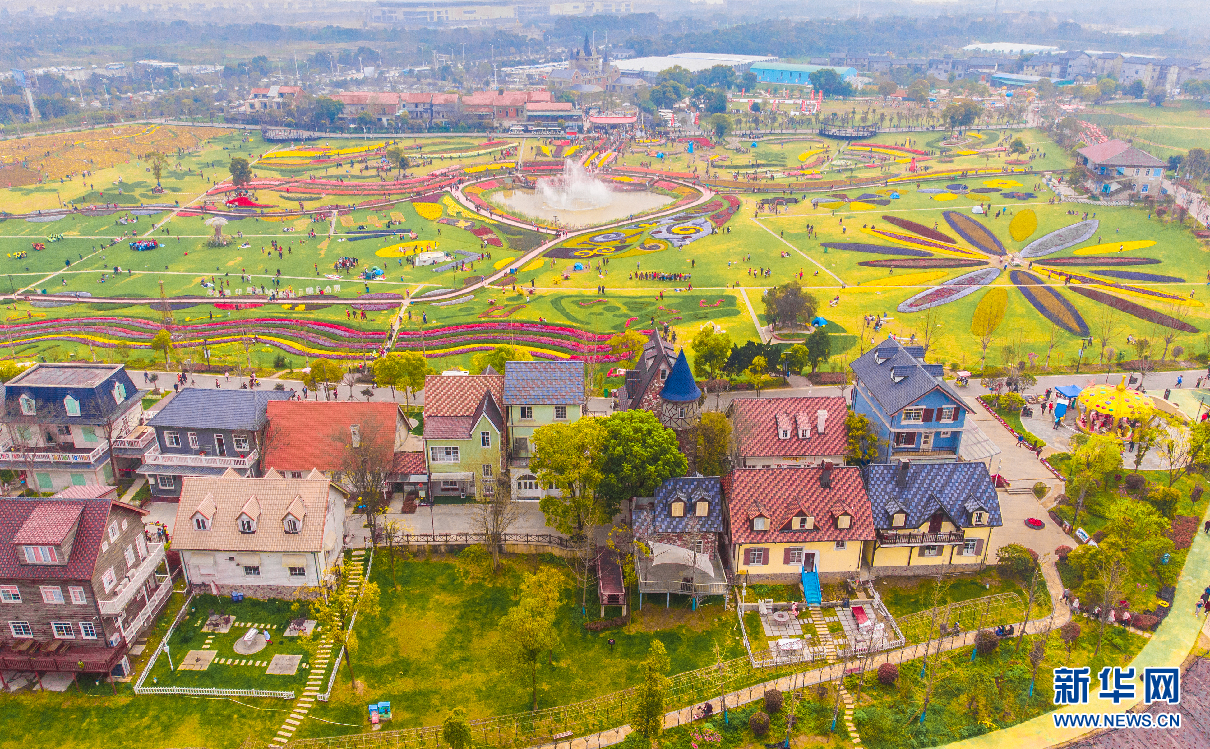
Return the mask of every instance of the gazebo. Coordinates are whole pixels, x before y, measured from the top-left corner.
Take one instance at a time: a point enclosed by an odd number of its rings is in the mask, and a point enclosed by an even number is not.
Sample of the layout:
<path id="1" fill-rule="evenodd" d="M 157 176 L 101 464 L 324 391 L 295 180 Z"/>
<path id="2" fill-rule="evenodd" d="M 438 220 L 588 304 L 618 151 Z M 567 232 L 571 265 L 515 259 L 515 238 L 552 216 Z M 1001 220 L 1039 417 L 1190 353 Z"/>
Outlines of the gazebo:
<path id="1" fill-rule="evenodd" d="M 1129 423 L 1136 420 L 1149 420 L 1153 412 L 1152 400 L 1142 392 L 1126 388 L 1126 377 L 1123 375 L 1121 382 L 1115 386 L 1107 385 L 1096 385 L 1086 388 L 1079 393 L 1077 400 L 1084 412 L 1077 423 L 1080 429 L 1087 432 L 1112 432 L 1121 437 L 1127 437 L 1130 433 Z"/>

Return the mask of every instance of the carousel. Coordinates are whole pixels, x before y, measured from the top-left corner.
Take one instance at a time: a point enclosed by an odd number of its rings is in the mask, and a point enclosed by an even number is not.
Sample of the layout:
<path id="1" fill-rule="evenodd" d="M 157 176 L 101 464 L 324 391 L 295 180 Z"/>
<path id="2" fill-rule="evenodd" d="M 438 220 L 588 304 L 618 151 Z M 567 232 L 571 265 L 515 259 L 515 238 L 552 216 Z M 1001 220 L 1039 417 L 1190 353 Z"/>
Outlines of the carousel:
<path id="1" fill-rule="evenodd" d="M 1126 376 L 1118 385 L 1094 385 L 1082 390 L 1076 398 L 1082 412 L 1077 420 L 1077 427 L 1086 433 L 1113 434 L 1123 439 L 1129 439 L 1134 424 L 1149 421 L 1153 413 L 1153 404 L 1150 397 L 1138 391 L 1126 388 Z"/>

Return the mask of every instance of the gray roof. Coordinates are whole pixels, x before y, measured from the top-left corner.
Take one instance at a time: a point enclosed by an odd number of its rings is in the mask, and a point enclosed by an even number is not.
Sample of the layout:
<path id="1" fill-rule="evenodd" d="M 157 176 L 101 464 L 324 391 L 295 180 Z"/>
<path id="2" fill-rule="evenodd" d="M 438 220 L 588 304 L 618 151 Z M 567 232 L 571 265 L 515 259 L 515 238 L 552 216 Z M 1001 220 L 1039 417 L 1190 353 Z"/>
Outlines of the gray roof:
<path id="1" fill-rule="evenodd" d="M 557 361 L 508 361 L 505 366 L 503 399 L 505 405 L 557 405 L 580 404 L 586 403 L 584 363 L 578 360 Z"/>
<path id="2" fill-rule="evenodd" d="M 696 476 L 667 479 L 657 490 L 654 498 L 642 502 L 651 509 L 635 510 L 635 527 L 642 533 L 683 533 L 692 532 L 723 533 L 724 529 L 720 478 Z M 694 502 L 704 498 L 710 506 L 707 516 L 697 518 L 694 514 Z M 684 517 L 672 517 L 670 505 L 676 498 L 686 503 Z"/>
<path id="3" fill-rule="evenodd" d="M 10 380 L 9 384 L 34 387 L 81 388 L 94 388 L 103 383 L 117 371 L 124 369 L 123 365 L 115 364 L 70 363 L 36 364 Z"/>
<path id="4" fill-rule="evenodd" d="M 941 389 L 959 405 L 965 406 L 964 400 L 952 387 L 941 378 L 941 365 L 925 364 L 922 360 L 924 353 L 922 347 L 916 346 L 905 347 L 889 337 L 874 348 L 853 362 L 850 366 L 857 378 L 886 414 L 895 414 L 934 389 Z"/>
<path id="5" fill-rule="evenodd" d="M 891 516 L 896 511 L 905 512 L 907 519 L 904 528 L 919 528 L 940 508 L 956 526 L 971 527 L 971 513 L 979 509 L 988 513 L 987 525 L 1000 526 L 1002 522 L 996 489 L 986 466 L 980 462 L 930 463 L 902 463 L 876 464 L 868 466 L 866 472 L 866 492 L 871 502 L 875 528 L 892 529 Z M 901 472 L 906 464 L 906 475 Z"/>
<path id="6" fill-rule="evenodd" d="M 231 469 L 223 467 L 216 467 L 185 465 L 157 464 L 144 464 L 134 471 L 142 475 L 168 475 L 191 476 L 219 476 Z"/>
<path id="7" fill-rule="evenodd" d="M 214 390 L 199 388 L 186 388 L 177 393 L 160 412 L 147 423 L 154 427 L 189 427 L 201 429 L 228 429 L 256 431 L 265 424 L 267 403 L 272 400 L 288 400 L 292 395 L 285 391 Z"/>

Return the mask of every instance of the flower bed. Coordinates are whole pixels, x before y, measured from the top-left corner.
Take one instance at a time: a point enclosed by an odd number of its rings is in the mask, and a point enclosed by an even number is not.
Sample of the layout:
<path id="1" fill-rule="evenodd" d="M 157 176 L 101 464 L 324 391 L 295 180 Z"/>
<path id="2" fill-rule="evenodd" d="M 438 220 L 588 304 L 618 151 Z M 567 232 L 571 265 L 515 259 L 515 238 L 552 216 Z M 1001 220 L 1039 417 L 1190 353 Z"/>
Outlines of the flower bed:
<path id="1" fill-rule="evenodd" d="M 893 247 L 864 243 L 826 242 L 821 244 L 824 248 L 847 251 L 894 255 L 913 257 L 930 257 L 933 253 L 923 250 L 901 247 Z"/>
<path id="2" fill-rule="evenodd" d="M 1074 306 L 1051 287 L 1045 285 L 1041 279 L 1030 273 L 1014 269 L 1010 274 L 1010 279 L 1020 290 L 1028 302 L 1044 317 L 1073 335 L 1085 338 L 1089 333 L 1088 326 Z"/>
<path id="3" fill-rule="evenodd" d="M 922 237 L 909 235 L 883 230 L 870 229 L 865 231 L 871 234 L 882 237 L 891 241 L 908 245 L 917 248 L 926 248 L 947 251 L 960 251 L 963 249 L 956 245 L 949 245 Z"/>
<path id="4" fill-rule="evenodd" d="M 897 310 L 904 313 L 921 311 L 957 300 L 971 294 L 995 280 L 1000 272 L 1000 268 L 983 268 L 950 280 L 939 286 L 916 295 L 898 305 Z"/>
<path id="5" fill-rule="evenodd" d="M 1075 293 L 1119 310 L 1140 319 L 1185 332 L 1194 333 L 1199 332 L 1197 328 L 1188 323 L 1118 296 L 1094 289 L 1082 286 L 1073 285 L 1068 288 Z"/>
<path id="6" fill-rule="evenodd" d="M 1099 220 L 1092 219 L 1068 225 L 1050 233 L 1032 242 L 1024 248 L 1020 254 L 1024 257 L 1031 258 L 1040 257 L 1058 252 L 1085 241 L 1092 237 L 1099 227 Z"/>
<path id="7" fill-rule="evenodd" d="M 1037 230 L 1038 224 L 1036 213 L 1031 209 L 1025 209 L 1015 214 L 1010 223 L 1009 229 L 1010 234 L 1014 241 L 1020 242 L 1025 240 Z"/>
<path id="8" fill-rule="evenodd" d="M 1187 279 L 1180 277 L 1146 273 L 1135 271 L 1129 271 L 1097 269 L 1097 270 L 1090 271 L 1099 275 L 1128 280 L 1135 281 L 1159 283 L 1184 283 Z"/>
<path id="9" fill-rule="evenodd" d="M 864 150 L 873 150 L 891 153 L 900 153 L 917 155 L 922 156 L 927 155 L 927 151 L 897 145 L 879 144 L 857 142 L 849 145 L 849 149 Z"/>
<path id="10" fill-rule="evenodd" d="M 1075 256 L 1069 257 L 1054 258 L 1044 261 L 1047 266 L 1130 266 L 1159 264 L 1162 260 L 1155 258 L 1142 258 L 1115 256 Z"/>
<path id="11" fill-rule="evenodd" d="M 935 241 L 945 243 L 949 245 L 957 245 L 956 240 L 944 233 L 916 222 L 910 220 L 888 215 L 883 215 L 881 219 L 899 228 L 906 230 Z"/>
<path id="12" fill-rule="evenodd" d="M 984 261 L 972 258 L 906 258 L 904 259 L 887 259 L 860 261 L 858 266 L 903 269 L 926 269 L 974 267 L 985 265 Z"/>
<path id="13" fill-rule="evenodd" d="M 1001 256 L 1005 255 L 1006 251 L 999 239 L 980 223 L 963 214 L 956 211 L 945 211 L 942 215 L 948 224 L 966 241 L 987 254 Z"/>

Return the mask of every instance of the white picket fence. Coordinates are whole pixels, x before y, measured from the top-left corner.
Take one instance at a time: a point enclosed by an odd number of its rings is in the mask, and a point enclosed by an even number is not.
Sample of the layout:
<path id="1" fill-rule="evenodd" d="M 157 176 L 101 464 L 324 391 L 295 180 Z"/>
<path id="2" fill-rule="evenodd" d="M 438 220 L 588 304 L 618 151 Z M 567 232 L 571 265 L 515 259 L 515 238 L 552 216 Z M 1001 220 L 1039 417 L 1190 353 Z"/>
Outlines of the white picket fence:
<path id="1" fill-rule="evenodd" d="M 339 669 L 342 659 L 345 655 L 345 648 L 342 646 L 337 656 L 334 660 L 332 669 L 326 690 L 321 694 L 317 695 L 317 700 L 325 702 L 329 701 Z M 369 580 L 374 556 L 374 546 L 368 546 L 370 552 L 363 575 L 363 581 Z M 357 612 L 355 612 L 350 621 L 349 630 L 351 631 L 356 621 Z"/>

